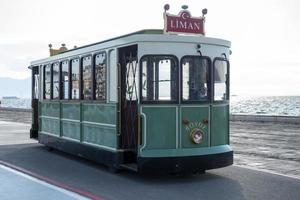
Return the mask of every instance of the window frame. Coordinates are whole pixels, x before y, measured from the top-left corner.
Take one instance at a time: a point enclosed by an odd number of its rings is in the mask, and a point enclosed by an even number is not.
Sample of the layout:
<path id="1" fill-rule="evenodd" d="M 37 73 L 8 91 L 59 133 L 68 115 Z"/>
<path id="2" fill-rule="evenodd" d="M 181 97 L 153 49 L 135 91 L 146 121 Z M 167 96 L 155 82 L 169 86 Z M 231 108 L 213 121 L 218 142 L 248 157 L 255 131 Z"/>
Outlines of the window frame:
<path id="1" fill-rule="evenodd" d="M 71 101 L 81 101 L 82 99 L 82 75 L 81 68 L 82 70 L 81 63 L 81 57 L 77 56 L 75 57 L 73 57 L 69 59 L 69 65 L 70 73 L 69 77 L 71 78 L 70 81 L 69 91 L 70 95 L 68 100 Z M 72 73 L 73 69 L 72 62 L 73 60 L 77 60 L 78 58 L 79 66 L 79 81 L 78 79 L 79 83 L 79 98 L 77 99 L 72 98 L 72 92 L 73 86 Z"/>
<path id="2" fill-rule="evenodd" d="M 71 96 L 70 88 L 71 88 L 70 80 L 71 76 L 70 74 L 71 70 L 70 67 L 71 69 L 70 59 L 64 59 L 59 62 L 60 64 L 60 92 L 61 90 L 60 95 L 60 100 L 63 101 L 69 101 Z M 67 99 L 63 98 L 64 90 L 63 91 L 63 86 L 64 82 L 62 78 L 63 64 L 63 63 L 67 61 L 68 63 L 67 62 L 68 70 L 68 95 L 67 93 L 68 97 Z"/>
<path id="3" fill-rule="evenodd" d="M 58 101 L 61 99 L 61 66 L 59 61 L 54 61 L 56 62 L 51 63 L 51 100 Z M 58 64 L 58 83 L 59 87 L 58 96 L 57 98 L 54 98 L 53 93 L 54 95 L 54 83 L 53 72 L 53 68 L 55 64 Z"/>
<path id="4" fill-rule="evenodd" d="M 180 98 L 180 103 L 183 104 L 208 104 L 211 102 L 212 96 L 212 62 L 210 57 L 209 56 L 191 55 L 186 55 L 182 57 L 180 61 Z M 207 100 L 203 101 L 199 100 L 183 100 L 183 68 L 182 63 L 183 65 L 183 59 L 189 57 L 193 57 L 198 58 L 196 57 L 207 59 L 208 61 L 208 76 L 209 78 L 207 88 L 208 89 L 207 94 Z"/>
<path id="5" fill-rule="evenodd" d="M 93 98 L 91 98 L 95 101 L 102 102 L 107 102 L 108 98 L 108 69 L 108 56 L 107 52 L 103 50 L 104 51 L 101 51 L 93 53 L 92 60 L 92 90 Z M 105 89 L 105 99 L 97 99 L 96 96 L 96 79 L 95 74 L 96 76 L 96 56 L 100 54 L 104 54 L 105 56 Z"/>
<path id="6" fill-rule="evenodd" d="M 230 98 L 230 64 L 228 60 L 226 58 L 222 57 L 215 57 L 213 61 L 213 65 L 212 66 L 213 70 L 212 77 L 212 99 L 213 103 L 220 103 L 229 102 Z M 214 78 L 215 72 L 215 62 L 218 61 L 225 61 L 227 64 L 227 75 L 225 84 L 226 86 L 226 99 L 224 100 L 215 100 L 215 82 Z"/>
<path id="7" fill-rule="evenodd" d="M 91 101 L 95 100 L 94 97 L 94 82 L 93 78 L 94 72 L 94 62 L 93 57 L 94 59 L 94 54 L 85 54 L 81 56 L 80 57 L 80 65 L 79 74 L 80 80 L 79 87 L 80 93 L 79 100 L 84 101 Z M 83 87 L 84 86 L 83 79 L 83 59 L 89 57 L 91 58 L 91 74 L 90 79 L 91 77 L 91 90 L 92 94 L 91 95 L 91 99 L 86 99 L 84 98 Z"/>
<path id="8" fill-rule="evenodd" d="M 139 60 L 140 64 L 139 62 L 139 92 L 140 104 L 178 104 L 179 102 L 179 94 L 180 96 L 179 87 L 180 87 L 179 84 L 180 79 L 179 74 L 180 71 L 179 66 L 180 63 L 178 58 L 176 55 L 170 54 L 144 54 Z M 142 79 L 142 72 L 143 72 L 142 68 L 143 68 L 142 64 L 142 60 L 146 57 L 155 57 L 153 56 L 162 57 L 169 57 L 174 59 L 175 63 L 175 68 L 177 63 L 177 67 L 175 80 L 177 81 L 176 93 L 176 99 L 174 100 L 155 100 L 151 101 L 147 100 L 143 100 L 143 93 L 142 95 L 143 90 L 141 89 L 143 89 L 142 84 L 143 86 Z"/>
<path id="9" fill-rule="evenodd" d="M 47 63 L 43 65 L 42 64 L 43 72 L 43 100 L 52 100 L 53 95 L 52 95 L 53 79 L 52 72 L 53 74 L 52 69 L 53 69 L 52 67 L 52 63 Z M 50 66 L 50 98 L 46 98 L 46 67 L 49 66 Z"/>

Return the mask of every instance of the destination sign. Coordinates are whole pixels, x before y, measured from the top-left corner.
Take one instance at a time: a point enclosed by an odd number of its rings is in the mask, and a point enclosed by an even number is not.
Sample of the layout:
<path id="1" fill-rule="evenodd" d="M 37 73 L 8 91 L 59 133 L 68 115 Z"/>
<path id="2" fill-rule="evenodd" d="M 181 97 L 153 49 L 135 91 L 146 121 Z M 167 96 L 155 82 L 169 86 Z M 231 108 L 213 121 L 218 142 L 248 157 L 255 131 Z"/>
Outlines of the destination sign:
<path id="1" fill-rule="evenodd" d="M 165 5 L 164 20 L 165 23 L 164 30 L 165 33 L 183 33 L 194 34 L 205 35 L 204 26 L 205 19 L 203 15 L 203 17 L 192 17 L 189 11 L 185 9 L 181 11 L 178 15 L 173 15 L 166 12 L 169 8 L 169 5 Z M 187 8 L 187 6 L 185 7 L 182 8 Z"/>

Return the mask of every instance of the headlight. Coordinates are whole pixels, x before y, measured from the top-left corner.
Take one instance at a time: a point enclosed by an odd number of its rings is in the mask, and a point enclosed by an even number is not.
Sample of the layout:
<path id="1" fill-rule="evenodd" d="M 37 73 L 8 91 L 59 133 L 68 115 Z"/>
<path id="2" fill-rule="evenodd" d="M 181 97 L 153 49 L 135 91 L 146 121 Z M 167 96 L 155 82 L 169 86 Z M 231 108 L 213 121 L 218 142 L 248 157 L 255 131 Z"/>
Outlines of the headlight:
<path id="1" fill-rule="evenodd" d="M 199 129 L 193 129 L 190 133 L 191 140 L 196 144 L 200 144 L 202 142 L 203 138 L 203 132 Z"/>

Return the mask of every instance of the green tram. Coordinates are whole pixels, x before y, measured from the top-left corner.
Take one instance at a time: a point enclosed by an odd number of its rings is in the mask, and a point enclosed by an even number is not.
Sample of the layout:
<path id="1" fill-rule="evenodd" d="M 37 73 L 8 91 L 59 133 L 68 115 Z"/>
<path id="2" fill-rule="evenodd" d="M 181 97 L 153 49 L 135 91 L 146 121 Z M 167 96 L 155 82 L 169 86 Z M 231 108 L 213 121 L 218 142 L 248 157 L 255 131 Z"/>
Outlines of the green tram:
<path id="1" fill-rule="evenodd" d="M 31 62 L 32 76 L 32 104 L 33 112 L 32 127 L 30 133 L 31 138 L 36 138 L 41 144 L 100 163 L 117 170 L 126 168 L 140 172 L 202 172 L 206 170 L 228 166 L 233 163 L 233 152 L 229 144 L 229 63 L 230 45 L 229 41 L 201 36 L 164 34 L 162 30 L 145 30 L 74 49 L 43 59 Z"/>

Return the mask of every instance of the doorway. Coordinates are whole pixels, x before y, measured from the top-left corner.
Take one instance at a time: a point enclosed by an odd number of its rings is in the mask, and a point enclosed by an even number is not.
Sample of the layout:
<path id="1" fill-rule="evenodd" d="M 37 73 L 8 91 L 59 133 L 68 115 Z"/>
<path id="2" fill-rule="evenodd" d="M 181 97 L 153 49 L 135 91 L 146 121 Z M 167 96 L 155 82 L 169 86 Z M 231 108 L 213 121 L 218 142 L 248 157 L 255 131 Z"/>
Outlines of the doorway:
<path id="1" fill-rule="evenodd" d="M 120 136 L 119 141 L 120 148 L 124 149 L 129 150 L 136 153 L 138 145 L 138 90 L 137 86 L 138 82 L 138 64 L 137 49 L 137 45 L 133 45 L 118 49 L 119 77 L 120 82 L 119 101 L 119 109 L 120 113 L 119 116 L 120 122 L 119 132 Z"/>
<path id="2" fill-rule="evenodd" d="M 32 69 L 32 96 L 31 100 L 32 114 L 32 123 L 30 131 L 30 138 L 32 138 L 37 139 L 38 137 L 39 122 L 38 111 L 39 96 L 39 92 L 40 88 L 39 87 L 39 77 L 40 79 L 39 72 L 39 67 L 37 66 L 33 66 Z"/>

